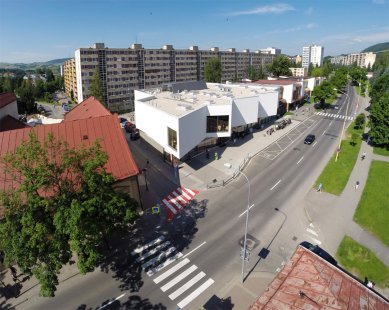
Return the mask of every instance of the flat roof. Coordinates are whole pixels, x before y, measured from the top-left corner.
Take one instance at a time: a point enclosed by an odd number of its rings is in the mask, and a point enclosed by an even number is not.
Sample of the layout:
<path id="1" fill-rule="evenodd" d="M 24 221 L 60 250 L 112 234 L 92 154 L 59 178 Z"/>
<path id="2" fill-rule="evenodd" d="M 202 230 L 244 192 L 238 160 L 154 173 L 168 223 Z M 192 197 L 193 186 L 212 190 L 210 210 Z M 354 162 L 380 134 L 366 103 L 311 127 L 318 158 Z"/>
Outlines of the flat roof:
<path id="1" fill-rule="evenodd" d="M 272 85 L 273 86 L 266 86 L 242 84 L 227 84 L 207 83 L 207 89 L 197 90 L 185 90 L 179 93 L 174 93 L 170 91 L 163 91 L 160 89 L 154 89 L 142 90 L 142 92 L 150 94 L 150 97 L 144 98 L 137 101 L 146 102 L 160 110 L 164 111 L 169 114 L 179 117 L 186 115 L 207 105 L 230 105 L 233 99 L 252 97 L 262 94 L 276 92 L 279 88 Z"/>

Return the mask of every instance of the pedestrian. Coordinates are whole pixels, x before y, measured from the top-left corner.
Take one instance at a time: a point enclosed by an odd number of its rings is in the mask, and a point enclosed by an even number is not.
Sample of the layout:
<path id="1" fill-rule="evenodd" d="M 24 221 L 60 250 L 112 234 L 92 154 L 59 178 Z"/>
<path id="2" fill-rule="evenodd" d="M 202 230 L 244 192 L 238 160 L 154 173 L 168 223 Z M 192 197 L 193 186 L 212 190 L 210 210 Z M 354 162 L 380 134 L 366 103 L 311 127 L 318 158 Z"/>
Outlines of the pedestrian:
<path id="1" fill-rule="evenodd" d="M 236 143 L 236 138 L 234 137 L 233 142 L 234 146 Z"/>
<path id="2" fill-rule="evenodd" d="M 323 186 L 321 182 L 318 187 L 317 192 L 322 192 L 322 188 Z"/>
<path id="3" fill-rule="evenodd" d="M 16 268 L 12 266 L 10 266 L 10 269 L 12 276 L 14 282 L 20 281 L 18 279 L 17 272 Z"/>
<path id="4" fill-rule="evenodd" d="M 214 156 L 215 154 L 215 160 L 216 160 L 220 159 L 218 157 L 218 152 L 215 152 Z"/>
<path id="5" fill-rule="evenodd" d="M 209 159 L 210 157 L 208 147 L 206 150 L 206 158 Z"/>
<path id="6" fill-rule="evenodd" d="M 360 183 L 358 182 L 360 181 L 356 181 L 356 183 L 354 187 L 355 192 L 358 188 Z"/>
<path id="7" fill-rule="evenodd" d="M 364 160 L 366 156 L 366 152 L 363 152 L 361 158 L 363 160 Z"/>

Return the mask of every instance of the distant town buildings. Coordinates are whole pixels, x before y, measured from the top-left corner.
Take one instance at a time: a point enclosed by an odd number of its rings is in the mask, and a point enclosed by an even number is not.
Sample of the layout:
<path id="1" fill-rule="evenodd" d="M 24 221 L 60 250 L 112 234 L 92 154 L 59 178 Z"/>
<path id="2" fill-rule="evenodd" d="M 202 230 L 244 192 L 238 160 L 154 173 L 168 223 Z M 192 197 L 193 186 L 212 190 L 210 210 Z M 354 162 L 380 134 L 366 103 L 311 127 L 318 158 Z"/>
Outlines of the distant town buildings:
<path id="1" fill-rule="evenodd" d="M 260 49 L 259 50 L 260 52 L 264 54 L 280 55 L 281 53 L 281 49 L 280 49 L 273 47 L 266 47 L 268 48 Z"/>
<path id="2" fill-rule="evenodd" d="M 357 53 L 332 57 L 330 60 L 332 64 L 335 64 L 347 66 L 351 65 L 355 63 L 360 67 L 367 68 L 371 67 L 370 68 L 374 65 L 376 58 L 376 54 L 375 54 L 371 52 L 367 53 Z"/>
<path id="3" fill-rule="evenodd" d="M 290 57 L 290 60 L 295 63 L 298 64 L 302 62 L 302 57 L 299 55 L 295 55 L 297 56 Z"/>
<path id="4" fill-rule="evenodd" d="M 294 67 L 293 68 L 289 68 L 292 73 L 292 76 L 297 77 L 306 77 L 308 74 L 308 68 L 306 68 L 300 67 L 302 68 L 296 67 L 298 68 Z"/>
<path id="5" fill-rule="evenodd" d="M 185 50 L 174 49 L 172 45 L 166 45 L 159 49 L 144 49 L 141 44 L 134 44 L 129 48 L 108 48 L 102 43 L 95 43 L 91 48 L 81 48 L 75 51 L 75 61 L 69 61 L 64 65 L 65 87 L 68 96 L 72 90 L 80 103 L 90 95 L 89 88 L 96 70 L 98 67 L 103 87 L 103 94 L 106 105 L 111 110 L 133 109 L 134 95 L 134 90 L 153 88 L 166 83 L 204 80 L 204 68 L 208 60 L 215 57 L 220 60 L 223 68 L 221 82 L 240 80 L 248 77 L 248 68 L 251 66 L 257 69 L 261 68 L 265 70 L 267 64 L 271 64 L 276 54 L 265 54 L 260 51 L 250 52 L 248 49 L 238 52 L 233 48 L 221 52 L 217 46 L 208 50 L 201 50 L 196 46 L 192 46 Z"/>
<path id="6" fill-rule="evenodd" d="M 303 47 L 302 60 L 302 67 L 307 68 L 308 68 L 310 63 L 311 63 L 315 66 L 316 66 L 320 67 L 323 63 L 324 47 L 315 45 L 309 45 L 311 46 L 307 46 Z"/>

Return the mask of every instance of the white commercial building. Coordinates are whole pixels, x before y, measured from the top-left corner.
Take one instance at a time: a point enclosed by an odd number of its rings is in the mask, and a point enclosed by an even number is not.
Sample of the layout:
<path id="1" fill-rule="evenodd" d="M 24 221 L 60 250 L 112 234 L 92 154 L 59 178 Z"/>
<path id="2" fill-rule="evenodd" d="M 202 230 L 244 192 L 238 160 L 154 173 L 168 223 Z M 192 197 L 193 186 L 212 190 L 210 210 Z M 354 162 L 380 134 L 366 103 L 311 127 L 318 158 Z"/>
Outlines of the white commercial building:
<path id="1" fill-rule="evenodd" d="M 280 49 L 273 47 L 266 47 L 268 48 L 260 49 L 259 50 L 260 52 L 264 54 L 280 55 L 281 53 L 281 49 Z"/>
<path id="2" fill-rule="evenodd" d="M 140 129 L 142 137 L 173 162 L 175 158 L 181 159 L 187 155 L 203 149 L 221 139 L 227 139 L 248 129 L 259 125 L 271 117 L 276 116 L 279 102 L 279 93 L 276 87 L 267 88 L 259 85 L 233 84 L 218 84 L 199 82 L 178 83 L 170 84 L 167 91 L 162 88 L 151 90 L 135 90 L 135 112 L 136 126 Z"/>
<path id="3" fill-rule="evenodd" d="M 307 46 L 303 47 L 302 63 L 302 67 L 307 68 L 308 68 L 310 63 L 311 63 L 315 66 L 316 66 L 320 67 L 323 63 L 324 51 L 324 47 L 315 45 L 310 45 L 312 46 Z"/>

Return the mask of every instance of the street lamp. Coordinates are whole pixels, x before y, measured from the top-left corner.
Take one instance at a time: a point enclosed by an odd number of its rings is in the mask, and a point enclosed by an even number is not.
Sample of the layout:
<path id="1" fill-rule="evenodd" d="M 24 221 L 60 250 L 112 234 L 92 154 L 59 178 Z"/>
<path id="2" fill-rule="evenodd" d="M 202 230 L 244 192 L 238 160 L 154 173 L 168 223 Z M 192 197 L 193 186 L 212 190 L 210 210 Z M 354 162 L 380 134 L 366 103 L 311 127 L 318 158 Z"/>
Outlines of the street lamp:
<path id="1" fill-rule="evenodd" d="M 342 131 L 340 136 L 339 143 L 336 154 L 335 161 L 336 163 L 337 161 L 341 147 L 342 138 L 344 133 L 346 121 L 348 114 L 349 98 L 348 94 L 342 91 L 335 88 L 333 89 L 336 91 L 338 91 L 345 95 L 346 95 L 347 99 L 346 110 L 346 114 L 344 119 Z"/>
<path id="2" fill-rule="evenodd" d="M 148 186 L 146 174 L 147 170 L 147 168 L 143 168 L 142 171 L 144 172 L 144 176 L 145 180 L 146 191 L 148 191 Z"/>
<path id="3" fill-rule="evenodd" d="M 241 279 L 241 283 L 245 282 L 244 281 L 244 271 L 246 255 L 247 241 L 248 220 L 249 215 L 250 203 L 250 193 L 251 189 L 250 182 L 246 175 L 241 171 L 238 169 L 237 171 L 242 175 L 244 176 L 247 181 L 248 185 L 248 200 L 246 214 L 245 228 L 244 241 L 244 246 L 242 258 L 242 262 Z M 230 168 L 233 166 L 229 163 L 225 163 L 224 166 Z"/>
<path id="4" fill-rule="evenodd" d="M 281 213 L 282 215 L 283 213 L 284 219 L 282 223 L 281 228 L 283 226 L 287 218 L 287 215 L 282 211 L 277 208 L 274 208 L 274 210 Z"/>

